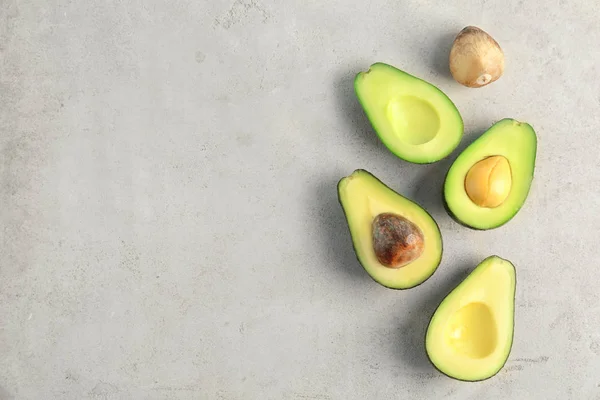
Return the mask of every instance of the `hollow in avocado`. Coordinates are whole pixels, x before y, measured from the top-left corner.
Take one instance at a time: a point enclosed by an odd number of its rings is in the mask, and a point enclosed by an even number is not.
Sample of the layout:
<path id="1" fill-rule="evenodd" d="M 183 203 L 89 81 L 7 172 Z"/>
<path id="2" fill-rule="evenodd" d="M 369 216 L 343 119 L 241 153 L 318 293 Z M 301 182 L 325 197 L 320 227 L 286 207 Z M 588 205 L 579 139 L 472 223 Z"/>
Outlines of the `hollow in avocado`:
<path id="1" fill-rule="evenodd" d="M 437 224 L 428 212 L 416 203 L 394 191 L 370 173 L 359 168 L 350 175 L 342 178 L 338 184 L 338 197 L 345 214 L 351 235 L 355 252 L 359 261 L 369 275 L 377 282 L 384 286 L 395 289 L 407 289 L 418 285 L 430 277 L 435 271 L 440 263 L 442 255 L 442 236 Z"/>
<path id="2" fill-rule="evenodd" d="M 522 207 L 529 193 L 534 174 L 537 148 L 537 139 L 535 131 L 529 124 L 506 118 L 493 124 L 487 131 L 464 150 L 453 163 L 448 171 L 444 185 L 444 197 L 446 208 L 454 219 L 468 227 L 481 230 L 491 229 L 503 225 L 513 218 Z"/>
<path id="3" fill-rule="evenodd" d="M 494 255 L 485 259 L 457 286 L 445 297 L 432 316 L 426 334 L 426 352 L 433 365 L 440 371 L 451 378 L 467 381 L 476 381 L 488 379 L 500 371 L 505 364 L 511 352 L 514 330 L 514 313 L 516 282 L 515 266 L 509 261 Z"/>
<path id="4" fill-rule="evenodd" d="M 457 108 L 447 95 L 434 85 L 385 63 L 374 63 L 367 72 L 359 72 L 354 81 L 355 92 L 373 128 L 384 145 L 397 157 L 413 163 L 423 164 L 435 162 L 449 155 L 456 147 L 462 138 L 464 125 L 462 118 Z"/>

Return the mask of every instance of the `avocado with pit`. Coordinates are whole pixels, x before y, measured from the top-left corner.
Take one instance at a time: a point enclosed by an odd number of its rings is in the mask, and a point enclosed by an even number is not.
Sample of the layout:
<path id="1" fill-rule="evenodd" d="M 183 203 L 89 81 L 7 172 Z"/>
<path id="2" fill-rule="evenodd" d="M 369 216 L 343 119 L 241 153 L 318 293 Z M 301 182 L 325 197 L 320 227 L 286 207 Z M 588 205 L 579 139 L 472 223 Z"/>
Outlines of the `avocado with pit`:
<path id="1" fill-rule="evenodd" d="M 358 168 L 350 175 L 342 178 L 338 183 L 338 198 L 346 217 L 357 259 L 373 280 L 386 287 L 394 289 L 406 289 L 414 287 L 425 281 L 434 273 L 441 261 L 442 253 L 442 237 L 438 225 L 429 213 L 415 202 L 397 193 L 369 172 Z"/>
<path id="2" fill-rule="evenodd" d="M 377 135 L 385 146 L 398 157 L 406 161 L 418 164 L 426 164 L 438 161 L 449 155 L 458 145 L 463 135 L 464 123 L 458 109 L 448 96 L 433 84 L 390 65 L 380 62 L 371 65 L 368 71 L 358 73 L 354 80 L 354 87 L 357 98 Z"/>
<path id="3" fill-rule="evenodd" d="M 458 156 L 449 169 L 444 184 L 444 200 L 447 211 L 457 221 L 467 227 L 479 230 L 493 229 L 505 224 L 513 218 L 523 206 L 528 196 L 534 175 L 537 149 L 537 135 L 530 124 L 510 118 L 506 118 L 495 123 L 481 136 L 472 143 Z"/>
<path id="4" fill-rule="evenodd" d="M 452 378 L 465 381 L 478 381 L 487 379 L 493 376 L 503 368 L 510 354 L 513 342 L 516 281 L 516 274 L 514 265 L 506 259 L 494 255 L 485 259 L 457 286 L 443 299 L 431 318 L 426 335 L 426 352 L 433 365 L 442 373 Z"/>

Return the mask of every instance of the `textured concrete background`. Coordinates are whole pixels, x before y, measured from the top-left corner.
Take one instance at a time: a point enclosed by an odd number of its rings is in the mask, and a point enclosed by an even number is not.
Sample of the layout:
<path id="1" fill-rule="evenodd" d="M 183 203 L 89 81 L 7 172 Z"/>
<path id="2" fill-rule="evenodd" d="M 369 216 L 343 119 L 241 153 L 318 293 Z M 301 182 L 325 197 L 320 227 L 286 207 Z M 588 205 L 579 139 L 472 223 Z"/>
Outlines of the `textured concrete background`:
<path id="1" fill-rule="evenodd" d="M 595 1 L 463 1 L 453 2 L 376 0 L 371 2 L 242 0 L 212 1 L 3 1 L 0 9 L 0 399 L 8 399 L 432 399 L 600 399 L 600 283 L 597 258 L 600 233 L 600 207 L 598 162 L 600 115 L 600 8 Z M 540 138 L 536 177 L 526 205 L 510 224 L 490 232 L 472 232 L 453 222 L 443 210 L 440 195 L 443 174 L 457 154 L 430 166 L 413 166 L 394 157 L 377 140 L 354 98 L 352 76 L 376 61 L 388 62 L 439 85 L 457 104 L 466 122 L 462 148 L 499 118 L 511 117 L 532 123 Z M 422 346 L 426 324 L 438 302 L 470 269 L 491 253 L 513 260 L 518 270 L 515 341 L 508 364 L 495 378 L 479 383 L 461 383 L 445 377 L 429 366 Z M 356 168 L 368 169 L 396 190 L 422 203 L 440 223 L 446 249 L 440 269 L 423 286 L 403 292 L 386 289 L 371 280 L 356 261 L 343 214 L 336 197 L 336 181 Z M 506 76 L 479 91 L 458 86 L 448 75 L 447 56 L 453 36 L 468 23 L 489 31 L 506 50 Z"/>

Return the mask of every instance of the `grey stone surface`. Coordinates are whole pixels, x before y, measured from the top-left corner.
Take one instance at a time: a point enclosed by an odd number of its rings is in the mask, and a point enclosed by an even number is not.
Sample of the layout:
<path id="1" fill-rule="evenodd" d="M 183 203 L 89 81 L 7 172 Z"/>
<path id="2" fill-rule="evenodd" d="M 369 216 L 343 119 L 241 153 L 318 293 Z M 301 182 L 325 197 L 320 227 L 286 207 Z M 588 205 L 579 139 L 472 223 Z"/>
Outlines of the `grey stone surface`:
<path id="1" fill-rule="evenodd" d="M 600 7 L 594 0 L 537 2 L 497 1 L 301 1 L 245 0 L 207 1 L 2 1 L 0 11 L 0 399 L 312 399 L 600 399 L 600 286 L 597 242 L 600 235 L 600 207 L 598 162 L 600 117 Z M 490 232 L 471 232 L 452 221 L 442 208 L 440 193 L 443 175 L 456 154 L 432 166 L 413 166 L 394 157 L 377 140 L 353 97 L 352 76 L 376 61 L 386 61 L 437 84 L 456 102 L 466 122 L 462 148 L 499 118 L 510 117 L 530 122 L 540 135 L 536 177 L 526 205 L 510 224 Z M 495 378 L 479 383 L 461 383 L 445 377 L 429 366 L 422 346 L 426 323 L 438 302 L 469 270 L 490 253 L 511 259 L 518 268 L 515 341 L 508 364 Z M 367 168 L 396 190 L 422 203 L 440 223 L 446 249 L 440 269 L 422 286 L 405 292 L 386 289 L 372 281 L 357 263 L 336 193 L 336 181 L 356 168 Z M 470 23 L 491 32 L 507 53 L 507 72 L 498 82 L 478 90 L 461 87 L 449 77 L 446 58 L 453 35 Z"/>

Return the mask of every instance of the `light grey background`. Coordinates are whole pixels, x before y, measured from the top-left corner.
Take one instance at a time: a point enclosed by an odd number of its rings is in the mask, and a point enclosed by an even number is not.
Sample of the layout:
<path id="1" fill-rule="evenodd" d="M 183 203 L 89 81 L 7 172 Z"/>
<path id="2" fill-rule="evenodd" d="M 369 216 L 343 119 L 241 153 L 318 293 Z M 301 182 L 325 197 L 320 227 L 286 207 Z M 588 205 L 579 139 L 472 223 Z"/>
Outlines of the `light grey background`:
<path id="1" fill-rule="evenodd" d="M 595 1 L 354 1 L 298 1 L 246 0 L 206 1 L 1 1 L 0 12 L 0 399 L 9 399 L 435 399 L 600 399 L 600 282 L 597 257 L 600 232 L 598 153 L 600 118 L 600 8 Z M 426 325 L 436 305 L 478 262 L 492 253 L 512 260 L 518 268 L 515 340 L 508 364 L 495 378 L 479 383 L 461 383 L 442 376 L 429 365 L 422 347 Z M 409 291 L 388 290 L 372 281 L 356 261 L 345 219 L 336 198 L 336 182 L 357 168 L 366 168 L 399 192 L 420 202 L 438 220 L 446 247 L 441 267 L 425 284 Z M 490 232 L 469 231 L 452 221 L 443 209 L 440 196 L 444 173 L 459 151 L 494 122 L 506 116 L 530 122 L 540 136 L 536 174 L 527 204 L 509 225 Z M 465 120 L 465 139 L 449 159 L 427 166 L 412 165 L 395 158 L 379 143 L 358 105 L 351 86 L 354 75 L 376 61 L 388 62 L 436 84 L 455 101 Z M 506 73 L 498 82 L 478 90 L 461 87 L 448 75 L 447 56 L 453 36 L 468 23 L 490 31 L 506 52 Z"/>

